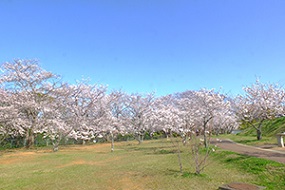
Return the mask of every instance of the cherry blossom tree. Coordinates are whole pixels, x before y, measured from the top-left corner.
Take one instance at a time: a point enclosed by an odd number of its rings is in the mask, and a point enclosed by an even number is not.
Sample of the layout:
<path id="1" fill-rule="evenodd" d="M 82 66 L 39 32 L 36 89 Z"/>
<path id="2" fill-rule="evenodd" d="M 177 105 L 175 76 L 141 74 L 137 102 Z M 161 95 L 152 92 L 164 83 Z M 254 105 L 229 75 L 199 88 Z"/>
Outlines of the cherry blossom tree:
<path id="1" fill-rule="evenodd" d="M 110 136 L 111 140 L 111 152 L 115 151 L 114 150 L 114 141 L 117 135 L 120 134 L 124 134 L 128 132 L 125 126 L 126 123 L 125 120 L 127 116 L 127 109 L 125 106 L 125 102 L 126 94 L 120 91 L 113 91 L 113 92 L 106 96 L 104 100 L 105 100 L 105 110 L 106 112 L 104 122 L 105 120 L 104 128 L 103 126 L 102 132 L 103 132 Z"/>
<path id="2" fill-rule="evenodd" d="M 183 122 L 183 124 L 180 129 L 184 134 L 182 132 L 182 137 L 186 135 L 190 142 L 186 144 L 190 146 L 192 157 L 194 161 L 195 171 L 196 174 L 200 174 L 204 169 L 207 165 L 206 163 L 209 156 L 212 150 L 209 146 L 210 139 L 212 130 L 214 125 L 214 121 L 221 117 L 224 117 L 230 110 L 230 103 L 227 101 L 225 96 L 212 90 L 203 89 L 198 91 L 188 91 L 176 94 L 176 104 L 180 111 L 179 114 Z M 205 154 L 200 154 L 200 151 L 203 146 L 207 149 Z M 203 135 L 203 139 L 201 141 L 200 135 Z"/>
<path id="3" fill-rule="evenodd" d="M 194 91 L 187 91 L 180 93 L 176 94 L 175 104 L 179 110 L 179 116 L 182 121 L 182 124 L 180 128 L 180 132 L 183 138 L 183 142 L 185 146 L 187 139 L 188 141 L 199 128 L 199 126 L 197 126 L 195 115 L 197 111 L 197 105 L 195 93 Z"/>
<path id="4" fill-rule="evenodd" d="M 53 151 L 58 151 L 61 140 L 67 138 L 72 138 L 77 139 L 77 135 L 74 131 L 74 126 L 72 123 L 72 119 L 69 117 L 72 117 L 71 111 L 68 103 L 70 100 L 71 90 L 67 84 L 62 84 L 61 86 L 53 90 L 50 96 L 48 104 L 43 111 L 43 114 L 45 118 L 44 122 L 44 126 L 41 131 L 44 135 L 44 139 L 50 139 L 53 145 Z"/>
<path id="5" fill-rule="evenodd" d="M 174 100 L 171 94 L 167 96 L 165 96 L 158 98 L 156 98 L 153 105 L 153 109 L 151 117 L 147 118 L 149 119 L 149 123 L 152 123 L 149 128 L 152 131 L 163 131 L 165 134 L 166 138 L 170 138 L 169 137 L 172 132 L 178 132 L 179 127 L 178 125 L 181 121 L 179 115 L 178 116 L 179 111 L 177 107 L 174 104 Z"/>
<path id="6" fill-rule="evenodd" d="M 25 133 L 23 129 L 21 127 L 17 126 L 17 122 L 16 120 L 18 117 L 18 111 L 11 102 L 13 102 L 15 98 L 13 96 L 15 95 L 11 94 L 9 95 L 5 90 L 1 89 L 0 92 L 0 144 L 8 138 L 16 138 L 19 136 L 23 136 Z"/>
<path id="7" fill-rule="evenodd" d="M 84 82 L 79 82 L 75 85 L 70 85 L 68 88 L 69 95 L 65 103 L 68 108 L 69 117 L 67 119 L 68 122 L 72 127 L 74 131 L 77 135 L 77 139 L 82 139 L 83 144 L 87 141 L 95 138 L 97 131 L 100 126 L 101 120 L 105 113 L 104 107 L 102 105 L 102 100 L 105 95 L 106 87 L 102 86 L 92 85 L 87 84 L 83 81 Z"/>
<path id="8" fill-rule="evenodd" d="M 77 140 L 81 140 L 84 145 L 85 142 L 96 138 L 100 131 L 100 124 L 102 123 L 101 119 L 102 119 L 105 113 L 104 107 L 102 107 L 102 100 L 105 95 L 106 88 L 102 86 L 93 85 L 87 84 L 84 80 L 78 82 L 74 85 L 65 84 L 53 91 L 53 92 L 50 98 L 49 107 L 44 110 L 44 114 L 46 118 L 45 122 L 44 120 L 45 127 L 43 130 L 46 138 L 49 138 L 52 142 L 54 147 L 54 151 L 58 151 L 58 146 L 61 140 L 67 138 L 71 138 Z"/>
<path id="9" fill-rule="evenodd" d="M 2 65 L 2 73 L 0 77 L 0 82 L 9 96 L 15 98 L 10 103 L 17 111 L 17 117 L 11 122 L 16 123 L 21 129 L 25 131 L 26 141 L 26 147 L 28 148 L 34 144 L 35 131 L 39 128 L 41 128 L 43 118 L 42 111 L 46 101 L 49 97 L 50 92 L 46 87 L 47 85 L 51 86 L 57 81 L 58 77 L 52 73 L 44 70 L 39 66 L 38 61 L 34 60 L 15 60 L 12 62 L 7 62 Z"/>
<path id="10" fill-rule="evenodd" d="M 146 125 L 147 119 L 152 113 L 152 107 L 154 99 L 154 98 L 153 94 L 148 94 L 144 96 L 137 94 L 133 94 L 128 96 L 125 103 L 126 103 L 126 107 L 128 115 L 128 121 L 129 131 L 135 136 L 139 143 L 139 144 L 143 141 L 143 137 L 146 131 L 148 130 Z"/>
<path id="11" fill-rule="evenodd" d="M 257 80 L 256 82 L 250 86 L 244 88 L 245 94 L 244 96 L 238 96 L 236 99 L 237 109 L 237 114 L 241 122 L 245 123 L 256 129 L 257 135 L 257 139 L 260 140 L 262 139 L 262 131 L 263 121 L 275 118 L 280 115 L 284 115 L 285 91 L 277 84 L 264 84 Z"/>
<path id="12" fill-rule="evenodd" d="M 219 114 L 214 118 L 213 119 L 213 126 L 212 130 L 216 135 L 223 134 L 228 134 L 232 132 L 233 130 L 238 129 L 238 128 L 240 124 L 238 121 L 238 116 L 237 118 L 236 114 L 231 111 L 228 111 L 225 113 L 224 114 L 222 110 L 220 114 Z"/>
<path id="13" fill-rule="evenodd" d="M 215 117 L 224 116 L 224 113 L 225 114 L 230 111 L 231 107 L 230 106 L 230 102 L 226 101 L 226 97 L 223 95 L 213 90 L 209 90 L 203 89 L 202 90 L 196 91 L 194 92 L 195 96 L 196 107 L 195 118 L 196 122 L 200 127 L 201 125 L 201 129 L 204 139 L 204 143 L 205 147 L 208 147 L 209 140 L 210 139 L 206 137 L 211 133 L 213 127 L 213 123 L 212 122 Z"/>
<path id="14" fill-rule="evenodd" d="M 155 99 L 153 107 L 152 116 L 148 118 L 152 121 L 152 128 L 150 128 L 154 131 L 163 131 L 168 139 L 166 140 L 170 139 L 172 143 L 174 148 L 176 149 L 178 160 L 180 171 L 182 174 L 183 170 L 183 165 L 181 155 L 181 139 L 178 137 L 173 137 L 177 135 L 173 135 L 176 134 L 183 136 L 184 133 L 183 128 L 183 120 L 180 116 L 180 111 L 174 102 L 175 102 L 173 95 L 167 95 L 169 96 L 165 96 Z"/>

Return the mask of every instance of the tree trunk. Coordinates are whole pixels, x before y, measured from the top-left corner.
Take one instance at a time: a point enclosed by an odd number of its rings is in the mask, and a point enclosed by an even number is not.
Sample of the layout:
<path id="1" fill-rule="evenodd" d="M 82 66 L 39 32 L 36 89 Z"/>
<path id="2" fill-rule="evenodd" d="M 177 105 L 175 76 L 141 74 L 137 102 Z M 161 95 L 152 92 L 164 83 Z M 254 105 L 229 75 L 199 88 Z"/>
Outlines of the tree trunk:
<path id="1" fill-rule="evenodd" d="M 259 128 L 255 131 L 257 131 L 257 140 L 262 140 L 262 133 L 261 128 Z"/>
<path id="2" fill-rule="evenodd" d="M 168 134 L 166 134 L 166 139 L 169 140 L 170 139 Z"/>
<path id="3" fill-rule="evenodd" d="M 25 145 L 28 150 L 31 146 L 33 146 L 34 142 L 34 137 L 33 130 L 32 129 L 28 129 L 26 135 L 26 145 Z"/>
<path id="4" fill-rule="evenodd" d="M 259 122 L 258 127 L 255 127 L 257 132 L 257 140 L 261 140 L 262 138 L 262 125 L 265 120 L 266 119 L 263 119 Z"/>
<path id="5" fill-rule="evenodd" d="M 55 140 L 53 143 L 53 151 L 56 152 L 58 151 L 59 147 L 59 141 Z"/>
<path id="6" fill-rule="evenodd" d="M 182 141 L 184 146 L 188 145 L 186 144 L 190 142 L 189 141 L 192 139 L 192 134 L 190 133 L 189 133 L 185 134 L 186 135 L 182 138 L 183 140 Z"/>
<path id="7" fill-rule="evenodd" d="M 208 146 L 208 142 L 206 130 L 206 124 L 207 126 L 206 122 L 203 127 L 203 131 L 204 143 L 205 148 L 209 147 Z"/>
<path id="8" fill-rule="evenodd" d="M 111 135 L 111 152 L 114 152 L 114 136 L 112 132 Z"/>
<path id="9" fill-rule="evenodd" d="M 144 135 L 145 134 L 141 135 L 141 142 L 145 141 L 144 140 Z"/>
<path id="10" fill-rule="evenodd" d="M 143 141 L 143 135 L 139 134 L 137 136 L 138 143 L 141 144 Z"/>
<path id="11" fill-rule="evenodd" d="M 47 138 L 45 139 L 46 145 L 47 146 L 49 146 L 49 139 Z"/>
<path id="12" fill-rule="evenodd" d="M 142 142 L 141 137 L 139 134 L 137 138 L 139 144 L 143 143 Z"/>

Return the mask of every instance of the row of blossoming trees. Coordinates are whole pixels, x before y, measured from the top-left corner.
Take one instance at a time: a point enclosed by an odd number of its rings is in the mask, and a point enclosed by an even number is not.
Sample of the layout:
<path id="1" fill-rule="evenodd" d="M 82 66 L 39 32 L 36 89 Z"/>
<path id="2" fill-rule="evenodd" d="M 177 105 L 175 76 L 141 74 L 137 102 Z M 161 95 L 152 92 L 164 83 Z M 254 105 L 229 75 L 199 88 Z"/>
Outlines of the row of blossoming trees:
<path id="1" fill-rule="evenodd" d="M 107 136 L 111 139 L 113 151 L 114 145 L 114 140 L 117 135 L 131 135 L 141 142 L 146 132 L 150 133 L 163 132 L 168 136 L 174 133 L 185 139 L 197 132 L 204 136 L 204 145 L 208 145 L 207 133 L 227 133 L 238 127 L 240 122 L 245 122 L 253 126 L 257 129 L 259 140 L 261 136 L 261 127 L 264 120 L 284 114 L 284 92 L 280 87 L 273 85 L 265 85 L 258 82 L 251 87 L 245 88 L 246 95 L 230 99 L 221 93 L 210 90 L 188 91 L 161 97 L 156 97 L 152 94 L 143 95 L 139 94 L 127 94 L 120 91 L 114 91 L 108 94 L 106 86 L 91 85 L 84 81 L 80 81 L 75 84 L 69 84 L 62 82 L 58 76 L 41 68 L 36 60 L 17 60 L 2 64 L 2 73 L 0 79 L 1 86 L 0 93 L 0 144 L 10 139 L 23 139 L 23 145 L 30 147 L 34 145 L 35 136 L 40 135 L 52 142 L 54 150 L 58 150 L 59 143 L 64 139 L 70 139 L 79 140 L 84 143 L 95 139 L 99 136 Z M 258 127 L 253 123 L 259 122 Z"/>

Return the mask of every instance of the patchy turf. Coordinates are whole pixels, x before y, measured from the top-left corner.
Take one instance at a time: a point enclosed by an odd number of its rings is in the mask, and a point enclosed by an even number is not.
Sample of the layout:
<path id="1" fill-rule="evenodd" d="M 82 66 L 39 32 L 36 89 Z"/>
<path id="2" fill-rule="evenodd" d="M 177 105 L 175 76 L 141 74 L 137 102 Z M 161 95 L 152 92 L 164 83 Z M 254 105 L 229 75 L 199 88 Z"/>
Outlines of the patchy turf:
<path id="1" fill-rule="evenodd" d="M 182 158 L 185 170 L 182 175 L 179 171 L 179 167 L 176 152 L 170 142 L 163 139 L 164 140 L 145 141 L 142 145 L 137 145 L 136 142 L 126 142 L 116 143 L 116 147 L 115 152 L 111 153 L 110 148 L 110 144 L 101 144 L 81 146 L 73 146 L 61 147 L 60 151 L 56 153 L 51 152 L 47 149 L 33 150 L 29 151 L 25 150 L 18 150 L 7 152 L 2 152 L 0 159 L 0 189 L 6 190 L 23 189 L 31 190 L 36 189 L 79 189 L 83 190 L 92 189 L 123 190 L 158 189 L 191 189 L 196 190 L 213 189 L 217 189 L 220 185 L 236 181 L 259 184 L 260 180 L 258 179 L 259 175 L 246 171 L 233 165 L 239 162 L 236 158 L 233 162 L 222 162 L 216 156 L 209 160 L 209 165 L 201 176 L 193 175 L 193 163 L 189 155 L 189 150 L 183 147 L 182 154 Z"/>

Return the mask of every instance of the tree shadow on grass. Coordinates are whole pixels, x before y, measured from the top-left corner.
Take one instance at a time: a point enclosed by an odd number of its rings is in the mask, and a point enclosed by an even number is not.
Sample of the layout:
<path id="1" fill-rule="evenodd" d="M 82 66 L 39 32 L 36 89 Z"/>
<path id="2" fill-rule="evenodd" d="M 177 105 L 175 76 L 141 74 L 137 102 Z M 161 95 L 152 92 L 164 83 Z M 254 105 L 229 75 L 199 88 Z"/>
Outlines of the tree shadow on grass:
<path id="1" fill-rule="evenodd" d="M 177 150 L 173 150 L 172 148 L 172 150 L 160 149 L 155 149 L 153 153 L 151 154 L 176 154 L 177 152 Z"/>
<path id="2" fill-rule="evenodd" d="M 151 152 L 155 150 L 157 148 L 151 147 L 144 147 L 134 146 L 130 146 L 128 147 L 124 147 L 124 150 L 129 151 L 134 151 L 147 152 Z"/>
<path id="3" fill-rule="evenodd" d="M 254 139 L 248 140 L 250 139 L 245 139 L 247 140 L 238 140 L 235 142 L 242 144 L 249 144 L 254 142 L 258 142 L 258 140 Z"/>
<path id="4" fill-rule="evenodd" d="M 166 150 L 170 148 L 166 146 L 154 147 L 150 147 L 134 146 L 127 146 L 129 147 L 124 147 L 124 150 L 129 151 L 136 151 L 143 152 L 147 154 L 172 154 L 177 152 L 174 150 Z"/>
<path id="5" fill-rule="evenodd" d="M 190 178 L 198 178 L 196 177 L 203 178 L 209 178 L 206 174 L 202 173 L 204 174 L 197 174 L 193 172 L 186 171 L 181 173 L 179 170 L 169 169 L 164 170 L 166 171 L 162 171 L 167 175 L 173 176 L 175 177 Z"/>
<path id="6" fill-rule="evenodd" d="M 232 155 L 228 155 L 226 159 L 225 158 L 224 162 L 229 163 L 231 162 L 232 163 L 240 162 L 245 160 L 245 159 L 249 158 L 249 156 L 238 154 L 230 154 Z"/>

